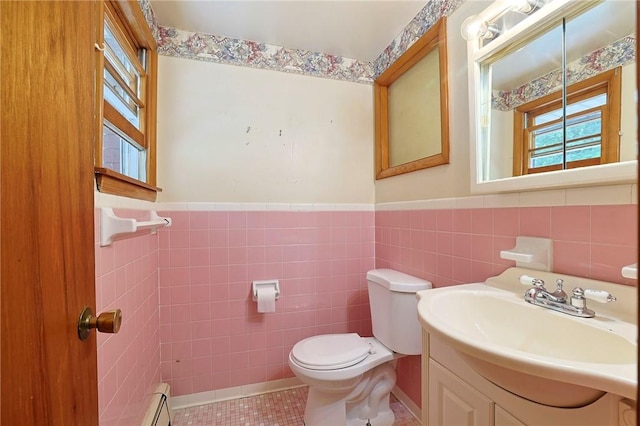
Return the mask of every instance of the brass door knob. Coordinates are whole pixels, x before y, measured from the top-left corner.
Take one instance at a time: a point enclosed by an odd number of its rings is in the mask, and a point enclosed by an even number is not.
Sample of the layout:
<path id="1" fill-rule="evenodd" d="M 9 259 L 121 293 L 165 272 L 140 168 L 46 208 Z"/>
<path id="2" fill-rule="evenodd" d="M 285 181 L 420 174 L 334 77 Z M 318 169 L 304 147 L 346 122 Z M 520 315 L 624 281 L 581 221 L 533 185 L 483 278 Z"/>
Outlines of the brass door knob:
<path id="1" fill-rule="evenodd" d="M 122 320 L 122 313 L 120 309 L 116 309 L 111 311 L 107 311 L 102 313 L 96 317 L 93 316 L 93 313 L 90 307 L 85 307 L 81 313 L 78 322 L 78 335 L 81 340 L 85 341 L 88 337 L 92 328 L 96 328 L 99 332 L 110 333 L 118 333 Z"/>

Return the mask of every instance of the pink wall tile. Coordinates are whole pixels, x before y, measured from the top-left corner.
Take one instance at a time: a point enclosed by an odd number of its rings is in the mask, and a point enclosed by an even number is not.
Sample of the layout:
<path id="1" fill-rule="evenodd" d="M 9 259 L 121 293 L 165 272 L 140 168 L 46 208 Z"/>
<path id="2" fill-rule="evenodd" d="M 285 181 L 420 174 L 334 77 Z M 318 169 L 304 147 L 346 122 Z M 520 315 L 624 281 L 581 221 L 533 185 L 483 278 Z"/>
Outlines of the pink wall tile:
<path id="1" fill-rule="evenodd" d="M 636 246 L 593 244 L 591 246 L 591 268 L 590 277 L 599 280 L 610 281 L 636 285 L 638 281 L 626 279 L 621 277 L 620 272 L 622 267 L 637 262 L 638 256 Z"/>
<path id="2" fill-rule="evenodd" d="M 589 242 L 591 235 L 590 229 L 591 225 L 591 206 L 564 206 L 560 207 L 551 207 L 551 230 L 550 237 L 555 241 Z"/>
<path id="3" fill-rule="evenodd" d="M 457 209 L 453 211 L 453 228 L 456 232 L 461 233 L 471 233 L 472 229 L 472 210 L 468 209 Z"/>
<path id="4" fill-rule="evenodd" d="M 549 238 L 550 236 L 551 220 L 551 207 L 531 207 L 529 208 L 520 208 L 520 226 L 519 235 Z"/>
<path id="5" fill-rule="evenodd" d="M 502 208 L 500 209 L 485 209 L 493 212 L 493 226 L 494 230 L 493 235 L 504 236 L 510 236 L 514 237 L 519 235 L 520 223 L 520 212 L 518 208 Z M 482 230 L 477 231 L 482 233 Z"/>
<path id="6" fill-rule="evenodd" d="M 170 333 L 162 333 L 162 345 L 170 345 L 171 349 L 189 347 L 191 353 L 182 353 L 179 358 L 172 350 L 167 361 L 173 368 L 162 370 L 162 380 L 171 384 L 174 395 L 217 389 L 293 376 L 286 361 L 291 347 L 304 336 L 336 331 L 370 333 L 370 317 L 366 292 L 365 274 L 374 264 L 375 214 L 370 212 L 239 212 L 233 211 L 191 215 L 188 223 L 193 226 L 163 229 L 159 233 L 160 239 L 170 242 L 160 250 L 160 257 L 170 261 L 159 264 L 161 287 L 172 288 L 167 297 L 160 297 L 160 309 L 164 312 L 170 307 Z M 279 279 L 282 295 L 276 303 L 277 313 L 259 314 L 251 297 L 251 280 Z M 207 367 L 207 356 L 213 356 L 210 371 Z M 178 212 L 164 212 L 169 218 Z M 181 251 L 187 249 L 187 256 Z"/>
<path id="7" fill-rule="evenodd" d="M 436 229 L 439 231 L 453 231 L 453 210 L 449 209 L 445 209 L 443 210 L 436 210 Z"/>
<path id="8" fill-rule="evenodd" d="M 174 396 L 294 376 L 286 363 L 291 347 L 302 338 L 320 333 L 349 332 L 372 335 L 365 275 L 373 267 L 389 267 L 431 280 L 436 287 L 482 281 L 514 264 L 499 257 L 500 250 L 512 248 L 518 235 L 551 236 L 554 240 L 554 261 L 558 272 L 635 285 L 637 281 L 622 279 L 619 268 L 636 260 L 636 206 L 583 206 L 571 207 L 515 208 L 370 212 L 166 212 L 174 225 L 154 235 L 119 241 L 106 248 L 96 247 L 96 296 L 99 311 L 118 306 L 124 307 L 124 325 L 120 335 L 99 337 L 98 344 L 100 419 L 105 424 L 124 422 L 138 409 L 147 386 L 161 380 L 171 383 Z M 279 278 L 282 291 L 275 314 L 258 314 L 249 289 L 252 280 Z M 407 357 L 398 362 L 398 385 L 420 406 L 420 357 Z"/>
<path id="9" fill-rule="evenodd" d="M 161 318 L 158 303 L 159 294 L 158 257 L 159 235 L 147 235 L 129 239 L 115 241 L 111 246 L 101 247 L 96 243 L 96 307 L 97 313 L 118 308 L 122 310 L 123 320 L 120 332 L 114 335 L 98 334 L 98 376 L 100 425 L 131 424 L 143 408 L 144 399 L 151 385 L 160 381 L 160 324 L 167 321 L 166 317 Z M 137 217 L 145 213 L 119 210 L 118 214 L 127 217 Z M 99 210 L 96 209 L 96 235 L 99 235 Z"/>
<path id="10" fill-rule="evenodd" d="M 637 243 L 637 206 L 633 205 L 617 206 L 591 206 L 591 241 L 595 243 L 630 246 L 635 246 Z"/>
<path id="11" fill-rule="evenodd" d="M 519 235 L 550 237 L 554 240 L 554 268 L 556 272 L 637 286 L 637 281 L 621 277 L 621 267 L 637 260 L 637 205 L 617 206 L 594 206 L 507 208 L 460 210 L 389 211 L 376 213 L 375 241 L 376 267 L 388 267 L 430 280 L 437 287 L 483 281 L 502 272 L 515 263 L 500 258 L 500 251 L 515 247 L 515 237 Z M 397 364 L 398 384 L 417 405 L 421 404 L 420 388 L 419 357 L 406 357 Z M 405 227 L 411 225 L 409 240 L 402 238 Z M 415 242 L 421 231 L 424 239 L 422 245 Z"/>
<path id="12" fill-rule="evenodd" d="M 591 246 L 587 243 L 559 241 L 554 241 L 553 245 L 554 257 L 553 271 L 560 273 L 587 277 L 590 276 L 591 258 Z"/>
<path id="13" fill-rule="evenodd" d="M 471 233 L 475 234 L 484 235 L 493 235 L 493 209 L 472 209 L 472 224 Z"/>

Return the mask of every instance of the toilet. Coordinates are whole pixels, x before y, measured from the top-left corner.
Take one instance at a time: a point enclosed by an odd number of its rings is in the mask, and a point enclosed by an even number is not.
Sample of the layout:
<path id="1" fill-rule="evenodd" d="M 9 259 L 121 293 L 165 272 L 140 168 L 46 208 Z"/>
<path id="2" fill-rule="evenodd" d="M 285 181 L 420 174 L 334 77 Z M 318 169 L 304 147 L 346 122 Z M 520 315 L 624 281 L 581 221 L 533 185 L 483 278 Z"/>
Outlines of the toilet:
<path id="1" fill-rule="evenodd" d="M 289 366 L 297 377 L 310 387 L 304 417 L 305 426 L 349 425 L 391 426 L 395 419 L 389 405 L 389 395 L 396 382 L 395 364 L 398 358 L 407 355 L 417 355 L 421 353 L 421 329 L 418 321 L 416 292 L 431 288 L 430 282 L 390 269 L 377 269 L 367 272 L 368 290 L 372 322 L 373 337 L 362 337 L 355 333 L 318 335 L 304 339 L 294 345 L 289 355 Z"/>

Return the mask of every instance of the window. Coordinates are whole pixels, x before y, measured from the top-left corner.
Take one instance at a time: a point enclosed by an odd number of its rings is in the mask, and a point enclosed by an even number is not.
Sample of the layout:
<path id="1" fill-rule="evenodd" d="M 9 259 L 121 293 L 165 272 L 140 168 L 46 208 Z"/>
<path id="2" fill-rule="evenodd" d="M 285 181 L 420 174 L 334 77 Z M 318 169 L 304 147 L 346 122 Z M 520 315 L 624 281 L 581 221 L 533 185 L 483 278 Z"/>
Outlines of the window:
<path id="1" fill-rule="evenodd" d="M 514 176 L 570 168 L 575 168 L 619 161 L 620 97 L 621 70 L 618 68 L 569 86 L 567 90 L 566 121 L 566 142 L 563 135 L 563 113 L 561 92 L 557 92 L 518 107 L 515 112 L 514 137 Z"/>
<path id="2" fill-rule="evenodd" d="M 375 178 L 381 179 L 449 163 L 449 126 L 446 18 L 442 17 L 374 81 L 375 155 Z"/>
<path id="3" fill-rule="evenodd" d="M 104 1 L 100 24 L 102 39 L 98 44 L 101 52 L 98 56 L 97 90 L 98 108 L 101 113 L 98 122 L 98 140 L 96 144 L 96 177 L 99 191 L 107 193 L 154 201 L 159 190 L 156 186 L 155 166 L 156 84 L 157 56 L 155 41 L 140 9 L 136 2 L 118 1 Z"/>

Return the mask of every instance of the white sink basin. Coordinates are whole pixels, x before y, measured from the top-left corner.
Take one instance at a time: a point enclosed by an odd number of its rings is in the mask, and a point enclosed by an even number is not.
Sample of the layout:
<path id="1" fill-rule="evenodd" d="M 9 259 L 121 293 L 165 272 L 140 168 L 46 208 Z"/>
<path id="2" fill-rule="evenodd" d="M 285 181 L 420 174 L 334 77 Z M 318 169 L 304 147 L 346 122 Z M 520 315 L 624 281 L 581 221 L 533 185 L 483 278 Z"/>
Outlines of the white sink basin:
<path id="1" fill-rule="evenodd" d="M 610 315 L 598 314 L 599 303 L 591 303 L 591 308 L 597 312 L 596 318 L 579 318 L 526 303 L 522 296 L 526 288 L 516 284 L 512 292 L 481 283 L 449 287 L 419 292 L 418 310 L 420 322 L 431 333 L 443 340 L 459 352 L 472 368 L 487 379 L 511 392 L 543 404 L 561 407 L 576 407 L 591 403 L 607 392 L 635 399 L 637 384 L 637 326 Z"/>

